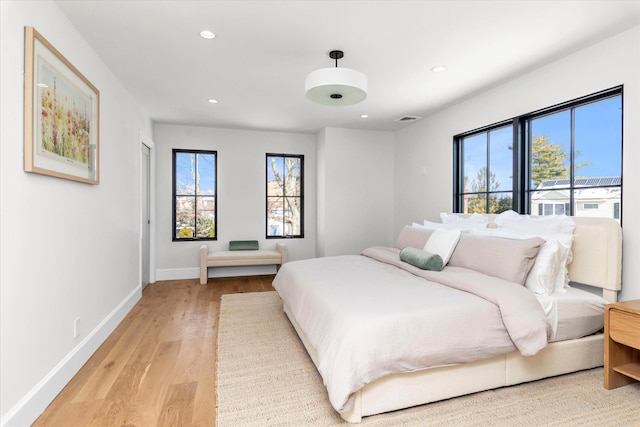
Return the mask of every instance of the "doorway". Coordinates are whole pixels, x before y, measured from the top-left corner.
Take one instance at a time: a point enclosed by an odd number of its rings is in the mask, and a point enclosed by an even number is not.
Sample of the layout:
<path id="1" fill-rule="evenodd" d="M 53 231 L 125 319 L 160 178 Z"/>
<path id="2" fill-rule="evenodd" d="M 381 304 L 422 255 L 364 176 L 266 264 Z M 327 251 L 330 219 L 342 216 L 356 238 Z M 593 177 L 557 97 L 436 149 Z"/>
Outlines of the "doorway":
<path id="1" fill-rule="evenodd" d="M 150 260 L 151 212 L 151 149 L 143 143 L 141 145 L 141 235 L 141 286 L 143 290 L 150 282 Z"/>

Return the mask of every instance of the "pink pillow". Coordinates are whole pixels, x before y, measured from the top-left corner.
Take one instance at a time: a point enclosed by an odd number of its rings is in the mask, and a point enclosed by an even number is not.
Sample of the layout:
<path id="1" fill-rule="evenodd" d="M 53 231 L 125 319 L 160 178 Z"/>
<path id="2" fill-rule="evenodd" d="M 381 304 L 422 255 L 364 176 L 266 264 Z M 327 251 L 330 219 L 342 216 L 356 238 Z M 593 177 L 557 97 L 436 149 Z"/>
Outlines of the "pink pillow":
<path id="1" fill-rule="evenodd" d="M 396 241 L 395 248 L 402 249 L 406 247 L 411 247 L 422 250 L 434 230 L 427 229 L 414 227 L 410 226 L 405 226 L 400 232 Z"/>
<path id="2" fill-rule="evenodd" d="M 538 237 L 520 240 L 495 237 L 489 237 L 466 234 L 462 235 L 449 261 L 450 266 L 467 268 L 481 272 L 485 274 L 523 285 L 541 247 L 545 243 L 544 239 Z"/>

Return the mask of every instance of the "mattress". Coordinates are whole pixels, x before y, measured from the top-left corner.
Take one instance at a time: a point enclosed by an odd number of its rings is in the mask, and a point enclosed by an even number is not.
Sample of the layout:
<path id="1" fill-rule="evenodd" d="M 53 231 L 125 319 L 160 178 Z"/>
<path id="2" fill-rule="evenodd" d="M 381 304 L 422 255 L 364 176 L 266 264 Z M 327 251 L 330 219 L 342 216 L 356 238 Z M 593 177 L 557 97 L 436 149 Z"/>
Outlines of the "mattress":
<path id="1" fill-rule="evenodd" d="M 551 325 L 550 342 L 574 339 L 589 335 L 602 329 L 604 325 L 604 307 L 608 302 L 598 295 L 573 287 L 568 287 L 565 292 L 554 292 L 551 296 L 543 295 L 536 295 Z"/>

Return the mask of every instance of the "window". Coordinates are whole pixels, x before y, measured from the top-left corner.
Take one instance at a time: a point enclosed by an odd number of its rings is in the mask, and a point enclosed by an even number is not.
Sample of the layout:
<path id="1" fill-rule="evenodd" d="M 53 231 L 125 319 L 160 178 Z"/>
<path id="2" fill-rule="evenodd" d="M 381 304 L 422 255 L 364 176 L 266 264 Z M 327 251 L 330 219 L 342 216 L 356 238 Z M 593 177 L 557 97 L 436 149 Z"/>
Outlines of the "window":
<path id="1" fill-rule="evenodd" d="M 563 214 L 579 216 L 605 216 L 620 220 L 620 207 L 622 191 L 622 87 L 617 87 L 454 137 L 454 211 L 469 213 L 497 213 L 510 209 L 523 213 L 543 215 Z"/>
<path id="2" fill-rule="evenodd" d="M 303 222 L 304 204 L 304 196 L 303 192 L 304 186 L 303 174 L 304 168 L 304 155 L 266 154 L 266 161 L 266 238 L 304 238 Z"/>
<path id="3" fill-rule="evenodd" d="M 566 214 L 570 211 L 568 203 L 539 203 L 538 208 L 537 215 L 561 215 Z"/>
<path id="4" fill-rule="evenodd" d="M 216 189 L 217 153 L 213 151 L 173 149 L 173 220 L 172 241 L 216 240 L 217 233 L 216 224 L 217 203 L 216 198 L 217 193 Z"/>
<path id="5" fill-rule="evenodd" d="M 461 169 L 460 196 L 462 200 L 462 212 L 471 213 L 497 213 L 512 209 L 513 185 L 513 170 L 512 135 L 511 125 L 498 125 L 460 138 L 459 144 Z"/>

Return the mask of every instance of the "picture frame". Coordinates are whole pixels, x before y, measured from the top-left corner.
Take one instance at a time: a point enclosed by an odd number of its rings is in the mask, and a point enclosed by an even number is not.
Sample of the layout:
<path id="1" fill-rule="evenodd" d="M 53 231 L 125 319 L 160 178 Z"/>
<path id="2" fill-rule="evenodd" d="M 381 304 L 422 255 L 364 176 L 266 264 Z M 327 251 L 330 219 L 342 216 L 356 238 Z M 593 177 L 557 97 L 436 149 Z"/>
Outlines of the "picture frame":
<path id="1" fill-rule="evenodd" d="M 24 98 L 24 172 L 41 174 L 95 185 L 99 184 L 99 91 L 89 80 L 38 32 L 33 27 L 25 26 L 25 75 Z"/>

